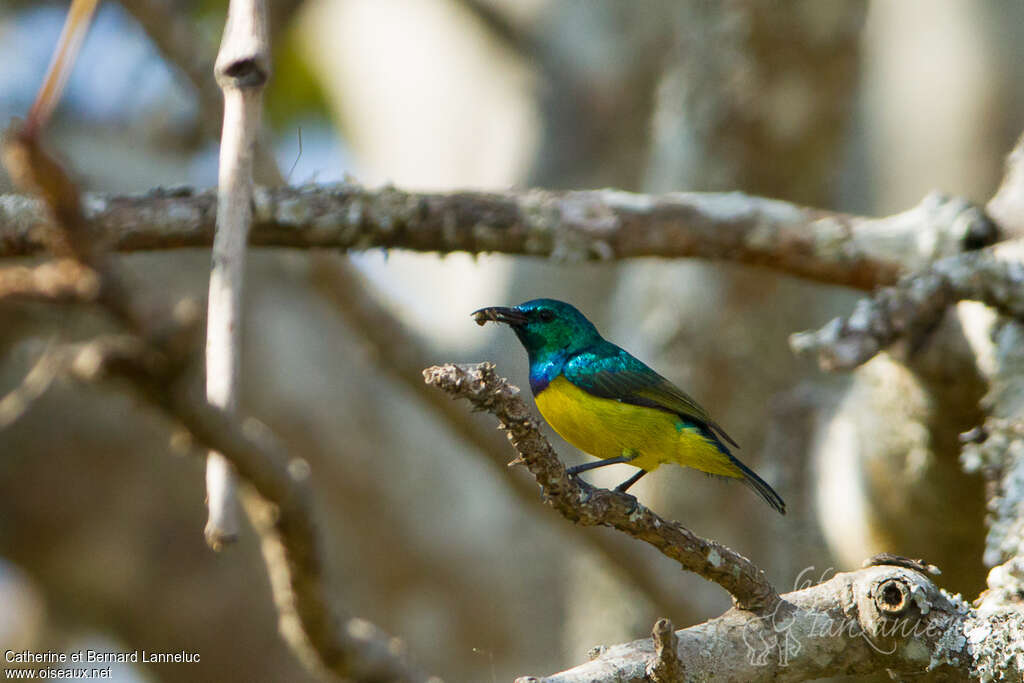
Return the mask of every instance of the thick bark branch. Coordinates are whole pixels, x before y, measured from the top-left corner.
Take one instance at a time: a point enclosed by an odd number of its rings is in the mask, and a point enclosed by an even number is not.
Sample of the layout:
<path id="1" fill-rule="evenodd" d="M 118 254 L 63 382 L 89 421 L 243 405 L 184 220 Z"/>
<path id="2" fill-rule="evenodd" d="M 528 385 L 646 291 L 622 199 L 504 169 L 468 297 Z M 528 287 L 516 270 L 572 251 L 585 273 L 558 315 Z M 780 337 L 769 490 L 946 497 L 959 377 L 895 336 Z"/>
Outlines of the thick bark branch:
<path id="1" fill-rule="evenodd" d="M 985 564 L 992 567 L 987 578 L 988 589 L 981 597 L 980 610 L 1012 609 L 1021 611 L 1021 596 L 1024 592 L 1024 457 L 1024 318 L 1019 314 L 1016 318 L 996 321 L 990 332 L 994 347 L 988 362 L 980 363 L 989 383 L 989 390 L 982 402 L 990 416 L 983 427 L 964 436 L 969 443 L 962 452 L 961 462 L 967 471 L 983 473 L 987 481 L 988 530 L 984 555 Z M 1010 257 L 1015 255 L 1018 268 L 1024 271 L 1024 238 L 1005 245 Z M 1024 635 L 1016 640 L 1024 659 Z"/>
<path id="2" fill-rule="evenodd" d="M 895 282 L 901 274 L 917 270 L 936 259 L 993 242 L 998 237 L 992 223 L 980 210 L 961 200 L 931 195 L 908 212 L 877 219 L 834 213 L 737 193 L 683 193 L 643 195 L 611 190 L 552 192 L 537 190 L 498 192 L 413 193 L 390 188 L 372 192 L 352 183 L 319 187 L 258 189 L 255 194 L 251 240 L 254 245 L 303 248 L 326 247 L 349 249 L 388 247 L 443 253 L 457 251 L 536 255 L 574 261 L 645 257 L 696 257 L 762 266 L 808 279 L 865 289 Z M 139 196 L 89 195 L 86 201 L 90 219 L 104 230 L 114 250 L 125 251 L 210 246 L 213 236 L 215 197 L 209 192 L 195 194 L 187 190 L 158 190 Z M 41 207 L 22 197 L 0 195 L 0 257 L 33 254 L 44 248 L 33 229 L 42 221 Z"/>
<path id="3" fill-rule="evenodd" d="M 609 526 L 652 545 L 686 569 L 720 585 L 731 594 L 735 603 L 746 610 L 759 611 L 771 609 L 779 597 L 762 571 L 746 558 L 719 543 L 699 537 L 678 523 L 662 518 L 628 494 L 596 488 L 577 478 L 570 476 L 518 394 L 518 389 L 496 374 L 491 363 L 474 365 L 446 365 L 429 368 L 423 372 L 426 383 L 437 387 L 457 398 L 467 398 L 475 408 L 492 412 L 506 431 L 518 457 L 529 469 L 541 487 L 544 500 L 570 521 L 583 526 Z"/>
<path id="4" fill-rule="evenodd" d="M 1006 621 L 979 619 L 962 600 L 942 592 L 925 575 L 903 567 L 877 566 L 838 575 L 822 583 L 783 595 L 774 610 L 762 616 L 734 608 L 716 619 L 676 632 L 676 654 L 683 670 L 674 680 L 708 680 L 753 683 L 760 681 L 800 681 L 840 675 L 857 675 L 889 671 L 899 675 L 932 674 L 923 680 L 969 680 L 973 665 L 983 663 L 971 656 L 981 638 L 1012 633 L 1023 624 L 1019 614 Z M 516 683 L 648 682 L 647 673 L 659 660 L 654 642 L 647 639 L 605 648 L 594 660 L 552 676 L 520 678 Z M 1000 671 L 1010 680 L 1021 674 L 1020 663 L 1004 662 Z"/>

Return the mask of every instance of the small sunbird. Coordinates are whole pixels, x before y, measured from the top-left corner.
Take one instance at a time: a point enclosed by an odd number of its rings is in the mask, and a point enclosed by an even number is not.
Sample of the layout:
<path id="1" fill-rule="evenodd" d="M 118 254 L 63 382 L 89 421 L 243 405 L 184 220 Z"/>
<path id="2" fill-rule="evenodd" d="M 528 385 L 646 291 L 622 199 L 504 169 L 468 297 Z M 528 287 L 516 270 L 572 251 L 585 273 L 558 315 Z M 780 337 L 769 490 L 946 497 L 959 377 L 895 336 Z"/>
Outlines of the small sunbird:
<path id="1" fill-rule="evenodd" d="M 666 462 L 694 468 L 709 474 L 741 480 L 780 513 L 785 514 L 785 501 L 763 480 L 734 456 L 724 442 L 739 447 L 694 399 L 631 354 L 600 336 L 595 326 L 571 304 L 552 299 L 535 299 L 513 307 L 488 307 L 471 314 L 479 326 L 491 321 L 509 325 L 528 353 L 530 386 L 541 415 L 559 435 L 582 451 L 601 459 L 567 469 L 571 476 L 614 463 L 629 463 L 640 471 L 615 488 L 622 493 L 648 473 Z"/>

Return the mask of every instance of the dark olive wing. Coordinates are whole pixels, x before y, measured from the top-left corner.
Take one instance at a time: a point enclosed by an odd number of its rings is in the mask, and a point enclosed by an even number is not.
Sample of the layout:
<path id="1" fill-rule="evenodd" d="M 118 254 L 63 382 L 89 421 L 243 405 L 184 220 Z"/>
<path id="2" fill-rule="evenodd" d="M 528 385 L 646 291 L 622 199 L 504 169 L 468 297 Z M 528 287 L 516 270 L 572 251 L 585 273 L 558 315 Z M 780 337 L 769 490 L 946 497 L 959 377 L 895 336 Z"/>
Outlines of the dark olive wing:
<path id="1" fill-rule="evenodd" d="M 665 410 L 686 419 L 704 424 L 734 446 L 739 446 L 707 413 L 695 400 L 665 378 L 625 351 L 608 343 L 577 354 L 567 362 L 563 371 L 566 378 L 580 388 L 595 396 L 619 400 L 623 402 Z"/>
<path id="2" fill-rule="evenodd" d="M 570 358 L 563 367 L 563 375 L 576 386 L 595 396 L 668 411 L 700 426 L 708 437 L 714 438 L 717 446 L 742 473 L 744 482 L 781 514 L 785 514 L 785 503 L 772 487 L 732 455 L 715 435 L 716 434 L 733 446 L 739 447 L 696 401 L 669 381 L 623 350 L 606 341 Z"/>

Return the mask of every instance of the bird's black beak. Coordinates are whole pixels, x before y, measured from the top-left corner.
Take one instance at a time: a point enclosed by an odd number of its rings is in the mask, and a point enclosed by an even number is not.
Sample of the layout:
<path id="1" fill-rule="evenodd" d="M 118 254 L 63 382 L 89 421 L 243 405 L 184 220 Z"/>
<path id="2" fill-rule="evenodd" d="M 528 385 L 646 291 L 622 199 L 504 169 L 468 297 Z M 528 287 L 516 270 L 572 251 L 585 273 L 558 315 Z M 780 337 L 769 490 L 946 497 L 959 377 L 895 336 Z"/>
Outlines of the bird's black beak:
<path id="1" fill-rule="evenodd" d="M 508 324 L 513 327 L 522 325 L 527 322 L 527 318 L 525 314 L 514 308 L 504 307 L 490 307 L 477 310 L 472 313 L 472 317 L 477 324 L 482 326 L 488 321 Z"/>

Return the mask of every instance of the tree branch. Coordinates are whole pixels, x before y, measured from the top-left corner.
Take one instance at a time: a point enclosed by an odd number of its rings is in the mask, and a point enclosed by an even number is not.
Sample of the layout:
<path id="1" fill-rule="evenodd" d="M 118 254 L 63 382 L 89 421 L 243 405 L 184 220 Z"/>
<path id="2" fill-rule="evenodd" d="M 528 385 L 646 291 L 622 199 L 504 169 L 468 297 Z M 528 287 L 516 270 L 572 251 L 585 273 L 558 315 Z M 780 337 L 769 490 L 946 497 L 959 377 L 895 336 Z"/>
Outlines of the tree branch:
<path id="1" fill-rule="evenodd" d="M 988 589 L 977 600 L 978 612 L 970 616 L 963 634 L 971 657 L 970 675 L 986 680 L 1017 679 L 1024 673 L 1024 650 L 1021 646 L 1024 621 L 1020 595 L 1024 594 L 1024 545 L 1020 540 L 1024 522 L 1024 488 L 1024 431 L 1019 426 L 1024 407 L 1024 242 L 1020 213 L 1024 203 L 1024 136 L 1008 157 L 1006 174 L 997 193 L 986 206 L 1002 233 L 1014 238 L 976 253 L 950 257 L 903 279 L 896 287 L 883 289 L 870 298 L 860 301 L 849 318 L 834 320 L 821 330 L 794 335 L 790 343 L 796 351 L 815 353 L 824 369 L 851 369 L 864 362 L 900 336 L 928 332 L 952 304 L 962 300 L 978 300 L 1005 316 L 989 329 L 992 345 L 991 356 L 977 364 L 990 386 L 981 404 L 990 415 L 983 426 L 963 436 L 968 445 L 963 450 L 960 461 L 967 472 L 982 472 L 987 480 L 988 526 L 984 562 L 993 568 L 987 576 Z"/>
<path id="2" fill-rule="evenodd" d="M 224 95 L 224 119 L 220 150 L 217 217 L 209 287 L 206 355 L 207 399 L 230 413 L 236 409 L 241 358 L 241 320 L 243 305 L 245 259 L 251 220 L 253 158 L 261 116 L 263 89 L 270 76 L 270 62 L 265 3 L 260 0 L 231 0 L 221 46 L 215 66 L 216 77 Z M 205 531 L 206 541 L 215 549 L 236 539 L 239 531 L 239 518 L 234 475 L 228 462 L 216 452 L 211 452 L 207 459 L 206 479 L 209 516 Z"/>
<path id="3" fill-rule="evenodd" d="M 859 301 L 847 318 L 836 318 L 819 330 L 794 334 L 790 338 L 790 346 L 798 354 L 815 355 L 821 368 L 827 371 L 850 370 L 862 364 L 899 338 L 905 336 L 913 337 L 934 327 L 951 305 L 963 300 L 980 301 L 1007 315 L 1024 318 L 1024 265 L 1014 253 L 1017 247 L 1015 240 L 982 250 L 943 259 L 920 272 L 906 277 L 894 287 L 883 288 L 870 297 Z"/>
<path id="4" fill-rule="evenodd" d="M 444 253 L 455 251 L 536 255 L 571 261 L 615 259 L 650 256 L 670 258 L 695 257 L 762 266 L 807 279 L 865 289 L 896 282 L 901 274 L 917 270 L 936 259 L 995 242 L 999 235 L 982 211 L 964 201 L 932 194 L 910 211 L 879 219 L 850 216 L 737 193 L 683 193 L 644 195 L 611 190 L 555 192 L 537 190 L 498 192 L 413 193 L 391 188 L 371 191 L 350 183 L 320 187 L 256 189 L 251 241 L 254 245 L 302 248 L 327 247 L 350 249 L 385 247 Z M 213 193 L 160 189 L 138 196 L 88 195 L 89 218 L 106 233 L 114 250 L 125 251 L 210 246 L 213 234 L 215 198 Z M 41 207 L 19 196 L 0 196 L 0 257 L 34 254 L 44 248 L 33 229 L 42 221 Z"/>
<path id="5" fill-rule="evenodd" d="M 1019 614 L 1006 621 L 980 619 L 966 603 L 939 590 L 925 575 L 904 567 L 876 566 L 836 576 L 817 585 L 782 595 L 774 610 L 762 616 L 734 608 L 716 619 L 674 633 L 678 641 L 675 655 L 685 668 L 685 680 L 708 680 L 753 683 L 760 681 L 800 681 L 840 675 L 860 675 L 889 671 L 897 675 L 932 674 L 928 680 L 969 680 L 986 662 L 974 655 L 978 644 L 986 637 L 1011 634 L 1024 623 Z M 658 656 L 650 638 L 610 647 L 592 661 L 551 676 L 519 678 L 517 683 L 584 683 L 651 680 L 645 675 Z M 1021 674 L 1021 663 L 1012 661 L 1013 644 L 1000 650 L 1005 659 L 991 672 L 1012 680 Z"/>
<path id="6" fill-rule="evenodd" d="M 506 430 L 519 459 L 525 464 L 540 484 L 544 500 L 570 521 L 583 526 L 609 526 L 650 544 L 686 569 L 720 585 L 732 595 L 735 604 L 746 610 L 761 611 L 771 609 L 779 597 L 762 571 L 746 558 L 719 543 L 699 537 L 678 523 L 661 518 L 628 494 L 596 488 L 577 478 L 570 477 L 518 394 L 519 390 L 495 373 L 493 364 L 483 363 L 475 365 L 447 365 L 428 368 L 423 373 L 426 382 L 458 398 L 467 398 L 475 408 L 488 411 L 497 417 L 502 429 Z"/>

